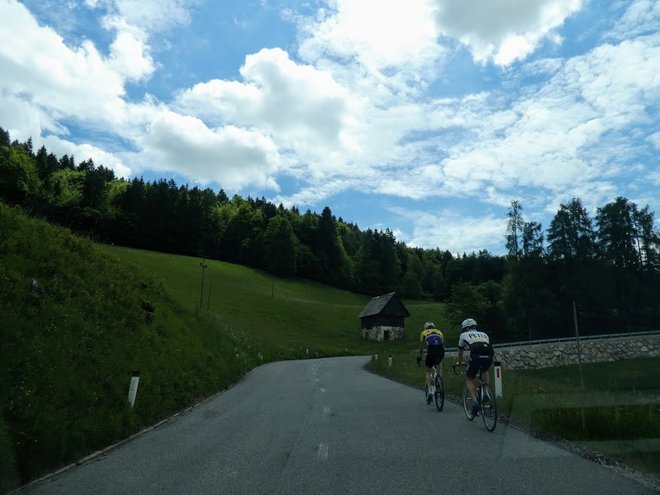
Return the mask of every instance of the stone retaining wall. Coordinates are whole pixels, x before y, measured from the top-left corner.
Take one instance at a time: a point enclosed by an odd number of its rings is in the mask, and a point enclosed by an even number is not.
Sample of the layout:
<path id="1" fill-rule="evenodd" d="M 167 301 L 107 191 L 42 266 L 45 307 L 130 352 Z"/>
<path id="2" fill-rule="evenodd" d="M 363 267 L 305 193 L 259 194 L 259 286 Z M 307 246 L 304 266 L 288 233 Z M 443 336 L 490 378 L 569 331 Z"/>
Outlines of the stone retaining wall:
<path id="1" fill-rule="evenodd" d="M 572 364 L 577 364 L 577 349 L 576 340 L 558 342 L 511 346 L 495 346 L 495 359 L 502 363 L 502 368 L 506 370 L 531 369 L 562 366 Z M 582 363 L 609 362 L 626 359 L 660 356 L 660 335 L 649 335 L 647 336 L 619 337 L 614 338 L 598 339 L 580 338 L 580 346 Z M 455 358 L 456 352 L 447 352 L 449 358 Z"/>

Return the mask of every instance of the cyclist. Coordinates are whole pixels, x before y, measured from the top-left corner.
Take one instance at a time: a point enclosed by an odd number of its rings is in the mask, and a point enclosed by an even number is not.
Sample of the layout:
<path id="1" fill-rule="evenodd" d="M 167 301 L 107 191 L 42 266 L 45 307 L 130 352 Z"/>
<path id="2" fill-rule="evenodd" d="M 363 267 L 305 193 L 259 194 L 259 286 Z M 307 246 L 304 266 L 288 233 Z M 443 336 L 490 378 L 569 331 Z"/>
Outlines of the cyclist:
<path id="1" fill-rule="evenodd" d="M 477 415 L 479 408 L 479 402 L 476 394 L 475 377 L 480 370 L 484 372 L 482 379 L 488 385 L 488 370 L 493 362 L 494 351 L 487 334 L 477 328 L 477 323 L 473 318 L 468 318 L 461 323 L 462 331 L 459 337 L 457 365 L 463 364 L 463 352 L 466 347 L 469 349 L 470 355 L 465 375 L 466 384 L 473 401 L 472 410 L 472 414 Z"/>
<path id="2" fill-rule="evenodd" d="M 436 367 L 438 373 L 442 378 L 442 366 L 441 364 L 445 354 L 444 343 L 444 337 L 442 331 L 436 328 L 433 322 L 428 321 L 424 324 L 424 328 L 420 334 L 420 343 L 419 352 L 417 358 L 418 367 L 421 361 L 425 343 L 428 347 L 425 362 L 426 367 L 425 376 L 427 395 L 427 404 L 431 403 L 433 399 L 431 376 L 432 367 Z"/>

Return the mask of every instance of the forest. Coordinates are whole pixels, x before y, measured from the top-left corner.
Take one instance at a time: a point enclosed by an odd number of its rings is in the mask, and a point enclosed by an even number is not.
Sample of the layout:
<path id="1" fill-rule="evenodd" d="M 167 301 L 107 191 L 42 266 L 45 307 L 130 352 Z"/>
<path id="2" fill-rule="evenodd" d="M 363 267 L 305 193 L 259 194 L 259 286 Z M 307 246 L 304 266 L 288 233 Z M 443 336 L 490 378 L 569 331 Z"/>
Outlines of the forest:
<path id="1" fill-rule="evenodd" d="M 498 257 L 487 252 L 453 254 L 447 250 L 410 247 L 397 240 L 390 230 L 364 229 L 333 215 L 329 206 L 319 213 L 276 205 L 263 198 L 228 197 L 224 191 L 178 185 L 172 180 L 149 181 L 116 177 L 113 171 L 89 159 L 76 163 L 73 156 L 56 156 L 43 146 L 35 152 L 30 138 L 25 142 L 12 141 L 9 133 L 0 127 L 0 201 L 100 242 L 220 260 L 262 269 L 279 277 L 294 277 L 312 280 L 371 296 L 396 291 L 404 298 L 445 302 L 449 319 L 457 324 L 466 316 L 474 317 L 498 342 L 541 339 L 574 335 L 576 321 L 581 335 L 656 330 L 660 322 L 660 233 L 655 225 L 654 212 L 621 196 L 590 214 L 577 197 L 560 206 L 546 230 L 540 223 L 525 221 L 522 203 L 512 200 L 506 232 L 501 233 L 508 254 Z"/>

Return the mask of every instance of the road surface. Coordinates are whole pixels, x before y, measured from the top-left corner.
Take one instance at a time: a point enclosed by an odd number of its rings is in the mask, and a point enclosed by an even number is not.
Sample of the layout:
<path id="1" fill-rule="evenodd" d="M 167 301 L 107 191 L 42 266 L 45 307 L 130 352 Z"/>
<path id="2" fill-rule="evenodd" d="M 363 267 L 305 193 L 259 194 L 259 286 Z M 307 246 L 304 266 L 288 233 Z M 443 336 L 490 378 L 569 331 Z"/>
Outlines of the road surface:
<path id="1" fill-rule="evenodd" d="M 362 369 L 369 359 L 364 357 L 335 358 L 271 363 L 253 370 L 236 387 L 85 463 L 23 488 L 19 494 L 97 494 L 370 494 L 469 494 L 481 492 L 512 495 L 519 494 L 635 494 L 656 493 L 630 478 L 501 423 L 489 434 L 480 421 L 468 422 L 459 406 L 446 402 L 444 411 L 438 413 L 434 406 L 427 406 L 421 391 L 380 377 Z"/>

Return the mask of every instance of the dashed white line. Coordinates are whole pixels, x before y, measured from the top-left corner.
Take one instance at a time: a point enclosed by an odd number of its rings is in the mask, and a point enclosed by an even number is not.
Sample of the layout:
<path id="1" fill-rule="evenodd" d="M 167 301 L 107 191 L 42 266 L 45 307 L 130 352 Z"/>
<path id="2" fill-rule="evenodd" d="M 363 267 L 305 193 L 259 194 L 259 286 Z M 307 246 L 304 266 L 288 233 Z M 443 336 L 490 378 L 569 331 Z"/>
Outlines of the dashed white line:
<path id="1" fill-rule="evenodd" d="M 323 409 L 323 414 L 326 415 L 330 415 L 331 411 L 329 406 L 324 406 Z"/>
<path id="2" fill-rule="evenodd" d="M 328 451 L 329 447 L 327 443 L 320 443 L 319 445 L 318 452 L 318 456 L 320 460 L 325 461 L 328 459 Z"/>

